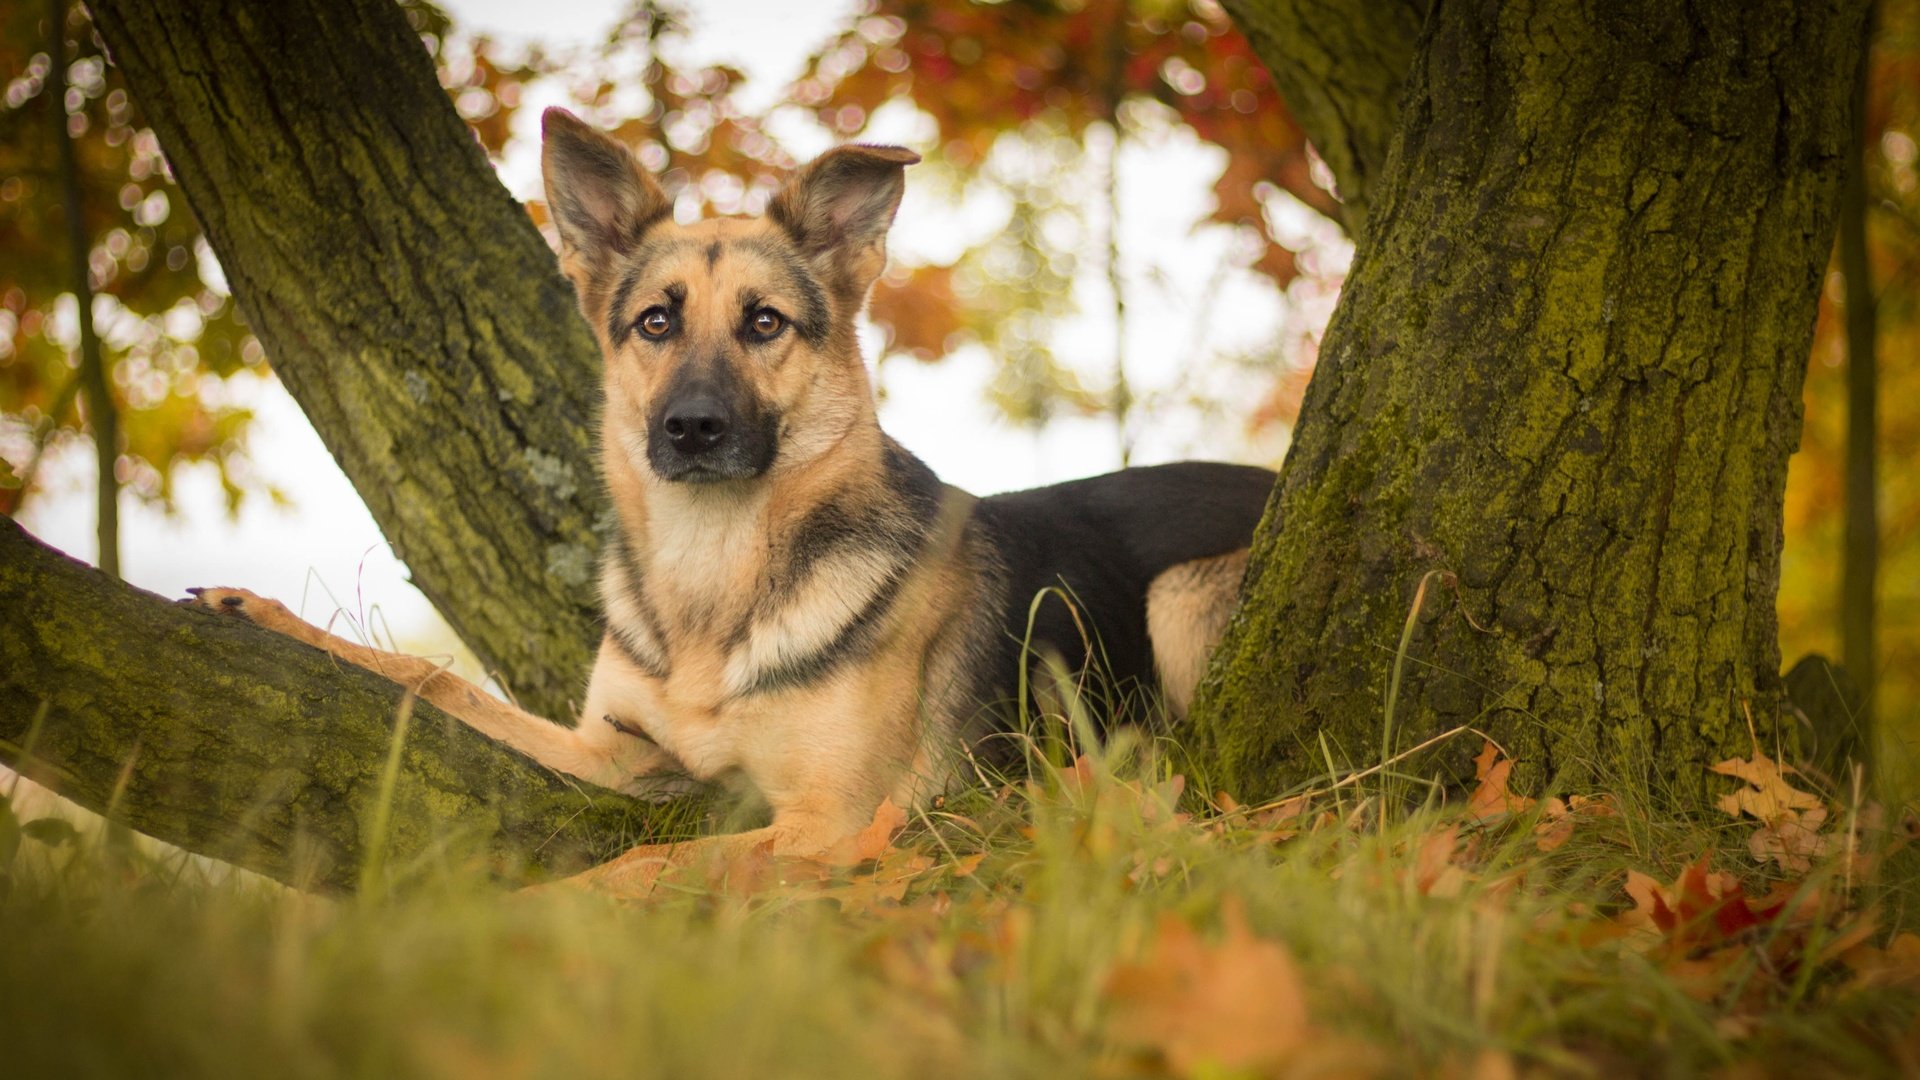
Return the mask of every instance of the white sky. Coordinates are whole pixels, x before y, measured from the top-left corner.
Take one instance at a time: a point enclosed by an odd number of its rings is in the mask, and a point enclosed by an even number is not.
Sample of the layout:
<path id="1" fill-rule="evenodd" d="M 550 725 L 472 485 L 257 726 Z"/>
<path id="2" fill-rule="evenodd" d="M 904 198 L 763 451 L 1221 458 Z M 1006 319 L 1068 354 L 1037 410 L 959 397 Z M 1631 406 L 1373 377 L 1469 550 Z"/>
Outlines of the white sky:
<path id="1" fill-rule="evenodd" d="M 257 410 L 251 453 L 258 469 L 294 497 L 290 510 L 250 498 L 237 519 L 228 518 L 212 471 L 188 469 L 178 478 L 179 513 L 170 518 L 129 498 L 122 501 L 122 570 L 130 582 L 172 597 L 192 585 L 236 585 L 284 599 L 313 621 L 327 623 L 338 603 L 353 613 L 377 608 L 397 639 L 415 652 L 451 649 L 453 638 L 387 550 L 370 516 L 300 412 L 277 383 L 239 380 L 238 394 Z M 1233 274 L 1213 296 L 1204 296 L 1233 240 L 1226 230 L 1193 228 L 1208 209 L 1209 187 L 1223 163 L 1218 152 L 1184 134 L 1160 144 L 1131 143 L 1121 159 L 1122 242 L 1129 307 L 1128 372 L 1137 394 L 1172 387 L 1189 362 L 1214 352 L 1257 347 L 1278 332 L 1283 306 L 1270 286 Z M 901 360 L 886 364 L 882 424 L 950 482 L 980 493 L 1007 490 L 1110 470 L 1118 465 L 1117 435 L 1109 421 L 1068 418 L 1036 435 L 1001 421 L 982 396 L 991 361 L 976 348 L 929 367 Z M 730 62 L 750 75 L 744 101 L 750 108 L 775 103 L 815 47 L 838 30 L 857 5 L 843 0 L 704 0 L 693 11 L 690 36 L 675 58 L 688 63 Z M 626 6 L 625 0 L 444 0 L 458 27 L 509 43 L 597 44 Z M 77 557 L 94 558 L 91 451 L 70 446 L 42 466 L 47 486 L 20 517 L 30 531 Z M 1136 433 L 1135 464 L 1194 456 L 1277 462 L 1278 446 L 1248 447 L 1238 420 L 1212 425 L 1196 410 L 1166 407 Z M 975 236 L 999 225 L 990 207 L 957 207 L 915 192 L 910 171 L 908 192 L 890 244 L 907 261 L 951 259 L 956 235 Z M 1110 300 L 1096 275 L 1085 275 L 1076 293 L 1086 313 L 1059 328 L 1055 350 L 1097 386 L 1105 385 L 1114 343 Z M 502 168 L 503 181 L 519 197 L 538 195 L 537 130 L 539 109 L 563 101 L 558 87 L 533 87 L 515 119 L 519 139 Z M 1202 389 L 1244 411 L 1265 384 L 1216 365 L 1203 370 Z M 925 134 L 905 111 L 883 111 L 865 137 L 927 148 Z M 777 129 L 803 159 L 828 144 L 825 134 L 784 123 Z M 1329 239 L 1338 233 L 1302 210 L 1287 226 Z"/>

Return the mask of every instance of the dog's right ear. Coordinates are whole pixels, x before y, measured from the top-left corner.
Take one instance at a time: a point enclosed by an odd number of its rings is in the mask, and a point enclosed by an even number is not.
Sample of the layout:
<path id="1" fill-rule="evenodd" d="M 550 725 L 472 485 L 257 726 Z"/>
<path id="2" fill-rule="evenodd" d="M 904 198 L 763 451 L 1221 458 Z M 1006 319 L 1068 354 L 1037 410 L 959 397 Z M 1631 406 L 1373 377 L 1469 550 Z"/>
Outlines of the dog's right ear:
<path id="1" fill-rule="evenodd" d="M 648 227 L 670 212 L 671 203 L 656 180 L 646 172 L 626 147 L 563 109 L 548 108 L 542 116 L 542 169 L 548 205 L 562 241 L 563 267 L 576 259 L 590 266 L 628 249 Z"/>

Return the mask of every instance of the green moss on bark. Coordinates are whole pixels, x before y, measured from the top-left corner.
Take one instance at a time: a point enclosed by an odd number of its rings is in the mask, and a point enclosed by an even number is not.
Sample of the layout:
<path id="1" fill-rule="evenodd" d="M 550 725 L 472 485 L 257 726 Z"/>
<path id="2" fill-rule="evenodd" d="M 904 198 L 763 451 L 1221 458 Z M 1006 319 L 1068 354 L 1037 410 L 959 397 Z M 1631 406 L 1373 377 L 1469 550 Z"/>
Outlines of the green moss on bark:
<path id="1" fill-rule="evenodd" d="M 93 0 L 89 10 L 157 133 L 174 172 L 276 372 L 300 404 L 426 595 L 523 703 L 547 716 L 571 717 L 597 636 L 591 580 L 577 573 L 549 573 L 551 551 L 595 552 L 600 496 L 590 429 L 598 398 L 597 351 L 554 259 L 521 207 L 504 190 L 439 84 L 425 50 L 392 0 L 295 0 L 257 6 L 208 0 Z"/>
<path id="2" fill-rule="evenodd" d="M 403 695 L 398 687 L 373 673 L 336 662 L 320 651 L 237 620 L 210 616 L 123 585 L 36 542 L 11 521 L 0 520 L 0 762 L 21 768 L 83 805 L 103 813 L 112 802 L 116 819 L 145 834 L 297 884 L 339 889 L 353 885 L 366 849 L 366 829 Z M 476 853 L 509 882 L 575 871 L 648 838 L 649 807 L 623 796 L 571 782 L 501 747 L 423 702 L 414 706 L 388 831 L 387 866 L 400 866 L 443 849 Z"/>
<path id="3" fill-rule="evenodd" d="M 1780 694 L 1774 612 L 1786 459 L 1799 438 L 1799 397 L 1819 285 L 1831 241 L 1863 2 L 1581 6 L 1552 2 L 1470 5 L 1435 4 L 1408 81 L 1390 159 L 1373 190 L 1371 219 L 1306 399 L 1294 445 L 1257 539 L 1244 603 L 1201 691 L 1191 735 L 1235 792 L 1254 797 L 1325 771 L 1322 740 L 1364 765 L 1379 753 L 1383 688 L 1418 580 L 1433 569 L 1452 575 L 1430 592 L 1401 689 L 1398 746 L 1466 722 L 1493 730 L 1520 759 L 1523 784 L 1640 769 L 1653 788 L 1685 802 L 1705 791 L 1704 763 L 1750 747 L 1746 712 L 1771 744 Z"/>

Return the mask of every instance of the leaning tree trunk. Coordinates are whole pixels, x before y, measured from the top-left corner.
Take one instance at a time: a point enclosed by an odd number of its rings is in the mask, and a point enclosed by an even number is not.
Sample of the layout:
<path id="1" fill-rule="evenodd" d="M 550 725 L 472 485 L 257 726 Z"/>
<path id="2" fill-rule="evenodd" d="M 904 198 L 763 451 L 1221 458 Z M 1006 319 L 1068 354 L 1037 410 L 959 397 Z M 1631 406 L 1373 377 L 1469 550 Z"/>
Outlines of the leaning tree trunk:
<path id="1" fill-rule="evenodd" d="M 382 779 L 404 698 L 399 687 L 370 672 L 334 661 L 319 650 L 237 620 L 206 615 L 122 584 L 39 544 L 10 520 L 0 519 L 0 763 L 17 768 L 71 799 L 151 836 L 294 883 L 331 889 L 353 886 L 365 863 Z M 648 807 L 624 796 L 571 782 L 498 745 L 422 701 L 412 706 L 383 842 L 388 867 L 406 866 L 446 845 L 479 853 L 508 882 L 578 870 L 647 837 Z"/>
<path id="2" fill-rule="evenodd" d="M 600 497 L 590 433 L 598 393 L 595 346 L 553 257 L 523 210 L 505 191 L 437 81 L 430 59 L 393 0 L 88 0 L 92 15 L 160 139 L 172 168 L 271 364 L 341 465 L 417 584 L 463 639 L 528 708 L 569 718 L 597 637 L 592 578 Z"/>
<path id="3" fill-rule="evenodd" d="M 1251 796 L 1325 772 L 1327 751 L 1358 764 L 1378 756 L 1389 721 L 1392 746 L 1467 723 L 1495 732 L 1521 761 L 1520 779 L 1582 782 L 1623 768 L 1646 772 L 1654 790 L 1692 800 L 1705 790 L 1704 764 L 1751 747 L 1746 714 L 1771 748 L 1780 692 L 1774 608 L 1786 463 L 1799 438 L 1801 386 L 1848 140 L 1850 91 L 1866 0 L 1607 4 L 1438 0 L 1430 11 L 1407 81 L 1389 161 L 1369 192 L 1373 210 L 1252 558 L 1244 602 L 1202 688 L 1192 734 L 1230 788 Z M 1383 694 L 1417 587 L 1431 578 L 1390 719 Z"/>

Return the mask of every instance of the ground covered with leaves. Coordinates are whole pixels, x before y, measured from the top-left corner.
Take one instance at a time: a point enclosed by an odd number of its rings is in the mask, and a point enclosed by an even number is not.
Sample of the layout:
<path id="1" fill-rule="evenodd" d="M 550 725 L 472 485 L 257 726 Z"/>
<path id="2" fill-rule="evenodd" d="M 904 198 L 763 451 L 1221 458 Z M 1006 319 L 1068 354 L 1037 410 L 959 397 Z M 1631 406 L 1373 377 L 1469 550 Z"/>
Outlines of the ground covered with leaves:
<path id="1" fill-rule="evenodd" d="M 1506 790 L 1507 763 L 1489 743 L 1467 799 L 1415 798 L 1364 773 L 1338 787 L 1259 807 L 1197 796 L 1161 757 L 1122 747 L 1036 770 L 1034 778 L 912 814 L 884 805 L 871 827 L 822 860 L 782 861 L 763 854 L 679 874 L 638 905 L 560 890 L 508 895 L 453 855 L 392 871 L 385 887 L 354 898 L 318 899 L 173 856 L 146 856 L 111 828 L 90 838 L 51 818 L 1 814 L 0 1024 L 10 1075 L 541 1076 L 1239 1076 L 1892 1075 L 1920 1073 L 1920 914 L 1907 827 L 1858 798 L 1826 792 L 1760 753 L 1719 767 L 1741 785 L 1710 819 L 1658 819 L 1624 789 L 1530 801 Z"/>

